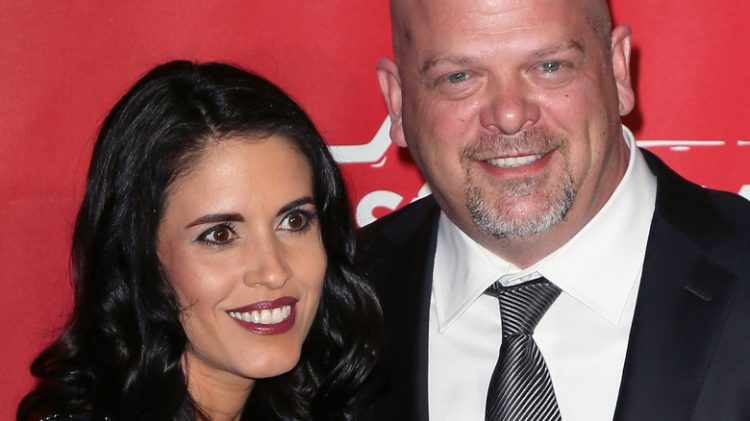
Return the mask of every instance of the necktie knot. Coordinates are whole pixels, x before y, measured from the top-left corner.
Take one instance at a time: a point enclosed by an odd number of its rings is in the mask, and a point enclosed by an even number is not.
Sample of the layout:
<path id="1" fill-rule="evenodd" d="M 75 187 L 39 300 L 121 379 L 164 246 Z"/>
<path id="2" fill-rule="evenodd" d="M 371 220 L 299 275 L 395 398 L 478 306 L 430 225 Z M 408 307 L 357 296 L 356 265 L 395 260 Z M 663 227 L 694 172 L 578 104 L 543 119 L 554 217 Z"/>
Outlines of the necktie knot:
<path id="1" fill-rule="evenodd" d="M 538 280 L 510 287 L 502 287 L 498 281 L 488 289 L 487 293 L 498 298 L 501 313 L 503 338 L 515 335 L 532 335 L 537 324 L 561 292 L 559 288 L 542 277 Z"/>

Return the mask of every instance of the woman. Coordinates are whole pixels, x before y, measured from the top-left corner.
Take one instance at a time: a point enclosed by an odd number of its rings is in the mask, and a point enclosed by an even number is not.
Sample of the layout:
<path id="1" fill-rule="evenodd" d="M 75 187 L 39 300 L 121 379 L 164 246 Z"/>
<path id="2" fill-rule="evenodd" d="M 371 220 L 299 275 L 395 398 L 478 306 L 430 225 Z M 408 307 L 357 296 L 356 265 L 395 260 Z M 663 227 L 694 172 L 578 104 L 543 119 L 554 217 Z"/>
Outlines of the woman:
<path id="1" fill-rule="evenodd" d="M 99 420 L 282 420 L 352 419 L 362 383 L 371 371 L 378 346 L 380 311 L 371 291 L 352 270 L 354 248 L 348 200 L 337 167 L 310 119 L 287 95 L 266 80 L 228 65 L 171 62 L 151 70 L 120 100 L 105 121 L 95 145 L 85 196 L 77 217 L 72 254 L 75 301 L 74 311 L 63 333 L 34 360 L 31 369 L 40 382 L 19 404 L 17 420 L 60 419 Z"/>

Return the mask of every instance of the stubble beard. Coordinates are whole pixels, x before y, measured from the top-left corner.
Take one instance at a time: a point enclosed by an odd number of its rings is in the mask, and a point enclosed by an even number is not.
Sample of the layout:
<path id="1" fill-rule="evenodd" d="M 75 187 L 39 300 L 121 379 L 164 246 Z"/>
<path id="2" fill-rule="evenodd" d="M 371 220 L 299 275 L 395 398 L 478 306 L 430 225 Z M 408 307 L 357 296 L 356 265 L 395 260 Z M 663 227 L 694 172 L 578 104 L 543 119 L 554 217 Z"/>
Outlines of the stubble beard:
<path id="1" fill-rule="evenodd" d="M 482 233 L 497 239 L 510 239 L 527 237 L 544 232 L 564 220 L 574 202 L 577 193 L 569 166 L 565 166 L 561 174 L 555 179 L 530 177 L 504 182 L 500 185 L 483 185 L 471 174 L 472 165 L 466 165 L 465 204 L 476 228 Z M 560 137 L 556 138 L 541 130 L 526 132 L 509 140 L 500 136 L 480 139 L 475 146 L 467 148 L 464 152 L 464 157 L 469 160 L 487 150 L 493 147 L 505 154 L 529 150 L 540 151 L 563 147 L 566 140 Z M 523 200 L 531 200 L 529 196 L 534 196 L 534 201 L 524 205 Z M 525 207 L 527 212 L 522 212 Z"/>

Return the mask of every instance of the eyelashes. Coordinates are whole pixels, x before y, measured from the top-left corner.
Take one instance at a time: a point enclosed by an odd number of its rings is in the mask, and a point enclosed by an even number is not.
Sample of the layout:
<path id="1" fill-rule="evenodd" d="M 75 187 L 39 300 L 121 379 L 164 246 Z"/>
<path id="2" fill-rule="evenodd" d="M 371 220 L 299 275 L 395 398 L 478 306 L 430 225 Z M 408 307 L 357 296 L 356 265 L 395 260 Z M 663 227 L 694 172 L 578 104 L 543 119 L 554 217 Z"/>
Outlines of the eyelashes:
<path id="1" fill-rule="evenodd" d="M 313 225 L 317 218 L 317 213 L 309 209 L 301 208 L 297 208 L 288 212 L 282 219 L 276 229 L 281 230 L 288 231 L 293 233 L 300 234 L 307 232 Z"/>
<path id="2" fill-rule="evenodd" d="M 294 235 L 300 235 L 309 231 L 314 225 L 317 220 L 317 213 L 314 209 L 296 208 L 286 212 L 276 227 L 274 231 L 285 232 Z M 226 221 L 214 225 L 199 234 L 195 241 L 206 245 L 219 247 L 228 245 L 240 238 L 234 223 Z"/>
<path id="3" fill-rule="evenodd" d="M 196 241 L 205 244 L 219 246 L 225 245 L 230 243 L 239 237 L 233 224 L 229 222 L 222 222 L 222 223 L 215 225 L 204 231 L 196 238 Z"/>

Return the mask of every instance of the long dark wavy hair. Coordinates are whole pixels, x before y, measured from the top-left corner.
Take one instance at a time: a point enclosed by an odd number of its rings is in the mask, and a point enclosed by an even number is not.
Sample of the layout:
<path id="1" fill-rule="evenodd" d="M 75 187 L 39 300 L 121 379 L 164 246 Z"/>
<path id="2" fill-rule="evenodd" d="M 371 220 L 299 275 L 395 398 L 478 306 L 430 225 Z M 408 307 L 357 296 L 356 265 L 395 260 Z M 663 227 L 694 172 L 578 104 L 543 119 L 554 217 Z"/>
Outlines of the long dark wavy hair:
<path id="1" fill-rule="evenodd" d="M 315 127 L 304 111 L 280 89 L 261 77 L 226 64 L 176 61 L 158 66 L 146 74 L 119 101 L 103 123 L 94 148 L 85 194 L 76 220 L 71 257 L 75 302 L 71 317 L 59 337 L 32 362 L 31 373 L 39 379 L 36 386 L 18 405 L 17 420 L 35 420 L 52 413 L 89 411 L 94 419 L 125 420 L 193 420 L 205 418 L 189 394 L 181 360 L 187 342 L 175 293 L 162 269 L 156 253 L 157 232 L 170 186 L 197 161 L 208 146 L 234 135 L 268 136 L 278 134 L 290 138 L 312 166 L 313 189 L 328 265 L 319 307 L 296 368 L 286 374 L 257 381 L 243 411 L 242 420 L 353 420 L 362 384 L 371 371 L 378 351 L 381 325 L 379 307 L 370 288 L 353 269 L 354 240 L 349 203 L 338 168 Z"/>

